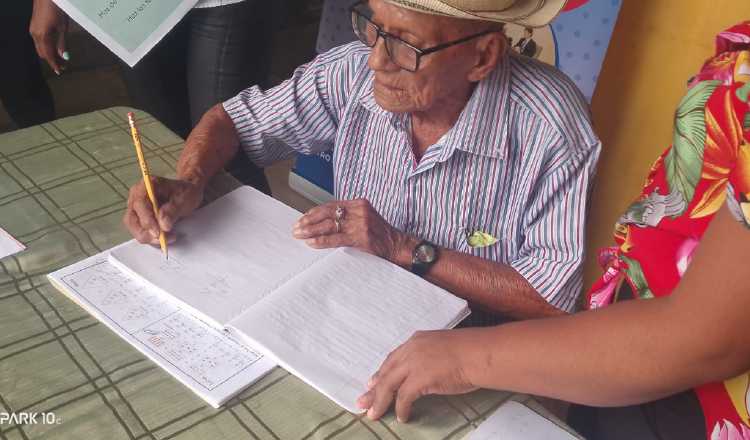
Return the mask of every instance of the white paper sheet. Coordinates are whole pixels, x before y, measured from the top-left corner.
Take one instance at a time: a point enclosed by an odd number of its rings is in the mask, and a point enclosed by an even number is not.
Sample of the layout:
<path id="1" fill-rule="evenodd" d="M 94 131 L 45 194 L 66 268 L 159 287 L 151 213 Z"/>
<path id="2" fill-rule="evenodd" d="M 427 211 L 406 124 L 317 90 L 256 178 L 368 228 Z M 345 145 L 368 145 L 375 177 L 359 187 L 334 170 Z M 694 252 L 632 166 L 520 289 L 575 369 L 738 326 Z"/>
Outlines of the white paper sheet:
<path id="1" fill-rule="evenodd" d="M 144 56 L 197 4 L 198 0 L 52 0 L 69 16 L 125 62 L 132 67 Z"/>
<path id="2" fill-rule="evenodd" d="M 362 412 L 356 406 L 356 398 L 365 391 L 366 382 L 389 353 L 418 330 L 432 330 L 452 327 L 468 314 L 468 305 L 465 301 L 380 258 L 351 249 L 340 249 L 325 257 L 306 272 L 296 277 L 228 325 L 232 331 L 249 338 L 253 345 L 274 355 L 280 364 L 350 412 Z"/>
<path id="3" fill-rule="evenodd" d="M 25 246 L 17 240 L 4 230 L 0 227 L 0 259 L 14 254 L 21 251 L 25 249 Z"/>
<path id="4" fill-rule="evenodd" d="M 125 275 L 107 261 L 106 254 L 100 254 L 49 275 L 50 279 L 55 286 L 83 308 L 213 406 L 217 407 L 268 372 L 275 366 L 275 362 L 231 338 L 227 333 L 213 328 L 174 306 L 153 289 Z"/>
<path id="5" fill-rule="evenodd" d="M 554 423 L 522 404 L 514 401 L 508 401 L 501 406 L 474 431 L 467 435 L 464 440 L 577 440 L 577 438 Z"/>
<path id="6" fill-rule="evenodd" d="M 142 279 L 190 309 L 192 313 L 217 327 L 223 327 L 276 288 L 326 255 L 330 251 L 312 250 L 303 241 L 292 238 L 292 225 L 301 217 L 300 213 L 254 189 L 245 186 L 238 189 L 200 210 L 176 226 L 177 241 L 169 246 L 169 257 L 167 261 L 158 248 L 131 242 L 111 252 L 111 262 L 126 273 Z"/>

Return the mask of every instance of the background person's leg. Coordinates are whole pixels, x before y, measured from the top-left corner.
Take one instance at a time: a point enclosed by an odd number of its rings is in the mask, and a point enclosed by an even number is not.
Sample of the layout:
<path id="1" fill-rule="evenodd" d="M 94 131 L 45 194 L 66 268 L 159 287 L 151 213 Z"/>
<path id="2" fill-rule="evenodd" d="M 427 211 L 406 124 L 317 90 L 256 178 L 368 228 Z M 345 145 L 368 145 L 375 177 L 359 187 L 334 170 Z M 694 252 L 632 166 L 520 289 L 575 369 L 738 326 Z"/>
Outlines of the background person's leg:
<path id="1" fill-rule="evenodd" d="M 42 74 L 41 65 L 28 29 L 32 10 L 32 0 L 14 0 L 5 4 L 0 10 L 0 50 L 3 55 L 3 66 L 0 70 L 0 99 L 10 116 L 19 128 L 23 128 L 39 124 L 54 119 L 54 105 L 51 93 L 47 83 Z"/>
<path id="2" fill-rule="evenodd" d="M 186 64 L 188 44 L 188 30 L 192 11 L 174 28 L 142 59 L 132 68 L 122 63 L 122 73 L 132 104 L 136 108 L 147 112 L 157 119 L 182 138 L 187 138 L 192 128 L 189 109 L 186 73 Z"/>
<path id="3" fill-rule="evenodd" d="M 235 95 L 242 90 L 253 85 L 265 85 L 269 67 L 269 50 L 271 43 L 271 29 L 267 29 L 273 18 L 273 7 L 267 1 L 255 0 L 247 0 L 240 3 L 218 7 L 193 10 L 190 31 L 188 57 L 188 83 L 191 116 L 193 124 L 197 124 L 201 116 L 211 107 Z M 270 189 L 263 170 L 252 163 L 241 151 L 227 167 L 228 171 L 244 184 L 252 186 L 270 195 Z"/>

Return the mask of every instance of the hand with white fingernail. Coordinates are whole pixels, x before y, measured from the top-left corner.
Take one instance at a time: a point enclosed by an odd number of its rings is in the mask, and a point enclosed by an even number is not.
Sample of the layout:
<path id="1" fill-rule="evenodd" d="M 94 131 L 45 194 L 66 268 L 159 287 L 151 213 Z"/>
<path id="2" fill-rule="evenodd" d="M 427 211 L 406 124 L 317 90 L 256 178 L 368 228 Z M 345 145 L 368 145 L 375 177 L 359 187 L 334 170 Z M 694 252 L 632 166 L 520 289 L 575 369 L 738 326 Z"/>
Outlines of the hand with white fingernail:
<path id="1" fill-rule="evenodd" d="M 66 62 L 70 61 L 70 54 L 66 49 L 66 37 L 69 21 L 68 16 L 57 6 L 50 0 L 33 0 L 33 13 L 29 28 L 29 32 L 33 39 L 38 56 L 46 61 L 52 70 L 59 76 L 66 67 Z"/>

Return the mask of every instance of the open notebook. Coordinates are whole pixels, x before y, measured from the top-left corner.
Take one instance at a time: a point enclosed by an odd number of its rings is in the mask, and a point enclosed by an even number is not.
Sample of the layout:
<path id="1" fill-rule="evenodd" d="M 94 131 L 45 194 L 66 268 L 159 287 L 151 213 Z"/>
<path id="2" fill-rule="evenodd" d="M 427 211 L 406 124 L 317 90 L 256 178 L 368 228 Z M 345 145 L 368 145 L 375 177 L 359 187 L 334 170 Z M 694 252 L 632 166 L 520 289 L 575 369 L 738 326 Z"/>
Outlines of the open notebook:
<path id="1" fill-rule="evenodd" d="M 313 250 L 291 236 L 292 225 L 301 216 L 298 212 L 249 187 L 242 187 L 212 203 L 178 225 L 178 240 L 169 249 L 169 261 L 156 248 L 130 242 L 112 250 L 107 261 L 124 278 L 145 286 L 166 303 L 185 311 L 229 338 L 268 356 L 349 411 L 358 413 L 355 402 L 386 355 L 416 331 L 453 327 L 469 314 L 467 302 L 384 260 L 350 248 L 331 250 Z"/>

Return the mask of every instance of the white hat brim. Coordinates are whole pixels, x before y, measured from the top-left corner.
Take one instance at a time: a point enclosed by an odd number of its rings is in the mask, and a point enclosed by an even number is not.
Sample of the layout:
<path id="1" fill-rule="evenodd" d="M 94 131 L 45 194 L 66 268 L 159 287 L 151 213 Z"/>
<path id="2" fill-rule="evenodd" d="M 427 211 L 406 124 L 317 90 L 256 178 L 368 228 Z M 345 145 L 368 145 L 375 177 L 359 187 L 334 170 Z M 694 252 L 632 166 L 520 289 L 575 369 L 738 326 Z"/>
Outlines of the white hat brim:
<path id="1" fill-rule="evenodd" d="M 466 11 L 452 6 L 443 1 L 437 0 L 384 0 L 392 4 L 423 13 L 467 19 L 482 20 L 511 23 L 532 27 L 541 27 L 550 23 L 559 13 L 565 5 L 567 0 L 519 0 L 511 7 L 502 11 Z"/>

